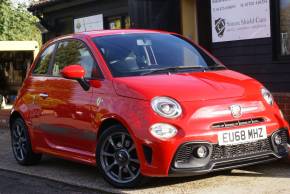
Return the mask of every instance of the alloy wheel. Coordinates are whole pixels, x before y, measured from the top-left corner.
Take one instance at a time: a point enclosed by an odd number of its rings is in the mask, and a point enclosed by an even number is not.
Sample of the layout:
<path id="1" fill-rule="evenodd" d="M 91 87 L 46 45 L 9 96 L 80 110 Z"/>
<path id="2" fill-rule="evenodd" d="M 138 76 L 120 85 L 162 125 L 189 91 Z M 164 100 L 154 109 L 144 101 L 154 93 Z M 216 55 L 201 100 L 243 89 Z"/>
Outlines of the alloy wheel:
<path id="1" fill-rule="evenodd" d="M 24 131 L 25 130 L 24 127 L 19 124 L 17 124 L 13 126 L 12 131 L 12 145 L 15 156 L 17 160 L 22 161 L 24 160 L 27 154 L 27 138 Z"/>
<path id="2" fill-rule="evenodd" d="M 140 163 L 138 159 L 136 149 L 133 141 L 128 133 L 122 132 L 117 132 L 108 136 L 105 140 L 101 147 L 100 160 L 102 167 L 107 176 L 115 182 L 123 184 L 131 182 L 135 180 L 140 174 Z"/>

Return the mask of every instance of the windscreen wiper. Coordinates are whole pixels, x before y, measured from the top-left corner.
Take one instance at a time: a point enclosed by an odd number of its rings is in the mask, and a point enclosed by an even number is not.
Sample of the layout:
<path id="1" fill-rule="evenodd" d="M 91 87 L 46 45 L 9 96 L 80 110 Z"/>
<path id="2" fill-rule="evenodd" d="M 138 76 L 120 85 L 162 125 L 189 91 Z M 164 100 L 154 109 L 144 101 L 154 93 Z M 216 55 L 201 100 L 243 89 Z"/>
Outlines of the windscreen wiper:
<path id="1" fill-rule="evenodd" d="M 210 66 L 204 68 L 207 70 L 223 70 L 227 69 L 225 66 L 221 65 L 218 65 L 214 66 Z"/>
<path id="2" fill-rule="evenodd" d="M 207 67 L 201 66 L 177 66 L 175 67 L 170 67 L 159 69 L 152 69 L 141 74 L 142 75 L 147 75 L 159 73 L 163 73 L 178 72 L 184 70 L 194 70 L 198 69 L 199 70 L 201 69 L 203 71 L 207 70 Z"/>

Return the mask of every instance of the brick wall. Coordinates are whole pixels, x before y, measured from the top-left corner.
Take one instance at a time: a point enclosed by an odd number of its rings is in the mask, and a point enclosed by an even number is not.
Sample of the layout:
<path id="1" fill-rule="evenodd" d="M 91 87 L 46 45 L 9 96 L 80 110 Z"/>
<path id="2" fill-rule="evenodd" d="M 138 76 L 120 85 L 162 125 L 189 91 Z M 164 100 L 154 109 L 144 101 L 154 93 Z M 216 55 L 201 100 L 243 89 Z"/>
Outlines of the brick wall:
<path id="1" fill-rule="evenodd" d="M 283 112 L 285 117 L 288 121 L 289 123 L 290 121 L 290 93 L 273 93 L 273 95 L 277 104 L 278 104 L 280 108 Z"/>

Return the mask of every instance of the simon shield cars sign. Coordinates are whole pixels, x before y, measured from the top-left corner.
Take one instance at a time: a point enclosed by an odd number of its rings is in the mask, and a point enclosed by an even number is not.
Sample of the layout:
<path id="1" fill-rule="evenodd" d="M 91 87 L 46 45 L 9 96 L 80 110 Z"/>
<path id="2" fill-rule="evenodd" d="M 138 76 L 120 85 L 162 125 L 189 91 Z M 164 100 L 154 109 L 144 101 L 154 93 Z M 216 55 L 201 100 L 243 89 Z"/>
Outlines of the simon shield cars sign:
<path id="1" fill-rule="evenodd" d="M 241 40 L 262 38 L 271 37 L 270 16 L 270 0 L 211 0 L 212 30 L 212 38 L 213 42 L 220 42 Z"/>

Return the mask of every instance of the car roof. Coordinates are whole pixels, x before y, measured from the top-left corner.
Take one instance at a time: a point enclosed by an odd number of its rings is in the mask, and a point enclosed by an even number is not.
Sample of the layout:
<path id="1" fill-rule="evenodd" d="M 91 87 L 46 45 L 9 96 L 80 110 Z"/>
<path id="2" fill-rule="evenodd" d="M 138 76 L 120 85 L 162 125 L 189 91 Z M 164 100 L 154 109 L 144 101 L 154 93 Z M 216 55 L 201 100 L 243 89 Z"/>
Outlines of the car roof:
<path id="1" fill-rule="evenodd" d="M 46 42 L 43 48 L 45 48 L 53 43 L 57 42 L 58 41 L 67 39 L 76 38 L 86 37 L 93 38 L 97 37 L 114 35 L 127 34 L 145 33 L 164 34 L 175 34 L 177 33 L 163 31 L 157 30 L 138 29 L 137 29 L 123 29 L 119 30 L 103 30 L 95 31 L 83 32 L 71 34 L 60 36 L 50 40 L 51 41 Z"/>
<path id="2" fill-rule="evenodd" d="M 124 29 L 120 30 L 108 30 L 94 31 L 79 33 L 76 34 L 81 34 L 86 35 L 92 38 L 102 36 L 116 35 L 121 34 L 125 34 L 142 33 L 156 33 L 169 34 L 169 32 L 154 30 L 135 29 L 134 29 Z"/>

